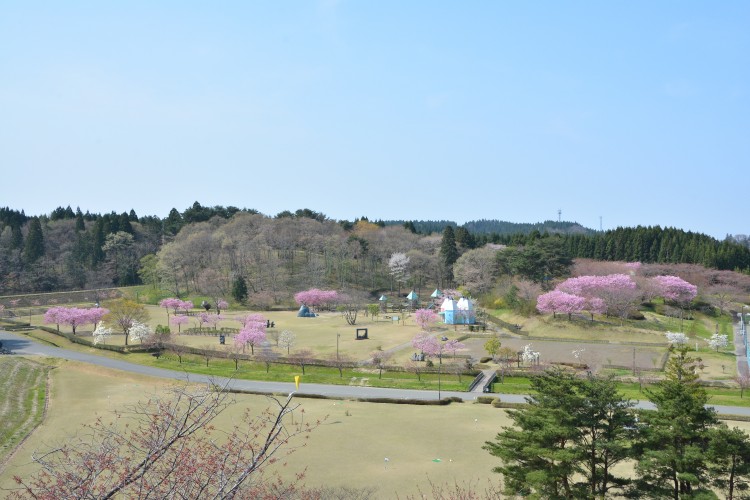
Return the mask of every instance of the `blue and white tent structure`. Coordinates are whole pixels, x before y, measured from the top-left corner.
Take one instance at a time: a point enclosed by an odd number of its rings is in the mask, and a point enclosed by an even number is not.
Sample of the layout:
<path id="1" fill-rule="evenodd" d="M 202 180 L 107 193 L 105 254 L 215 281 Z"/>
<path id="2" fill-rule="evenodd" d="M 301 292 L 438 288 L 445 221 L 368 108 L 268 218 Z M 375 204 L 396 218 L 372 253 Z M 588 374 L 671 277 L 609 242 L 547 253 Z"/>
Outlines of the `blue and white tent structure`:
<path id="1" fill-rule="evenodd" d="M 297 316 L 300 317 L 315 317 L 318 315 L 315 313 L 310 311 L 310 310 L 306 305 L 302 304 L 298 312 Z"/>
<path id="2" fill-rule="evenodd" d="M 457 301 L 446 297 L 440 308 L 441 312 L 438 314 L 442 315 L 445 324 L 476 324 L 476 314 L 472 300 L 461 298 Z"/>

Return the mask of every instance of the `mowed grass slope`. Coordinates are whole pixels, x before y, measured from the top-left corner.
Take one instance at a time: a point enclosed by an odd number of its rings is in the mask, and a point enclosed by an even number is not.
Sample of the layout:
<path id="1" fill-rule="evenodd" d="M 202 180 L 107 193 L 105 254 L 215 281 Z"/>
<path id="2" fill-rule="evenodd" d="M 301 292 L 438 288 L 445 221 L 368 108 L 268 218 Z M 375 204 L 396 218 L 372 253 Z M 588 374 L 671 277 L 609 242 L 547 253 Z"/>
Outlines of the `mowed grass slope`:
<path id="1" fill-rule="evenodd" d="M 485 441 L 493 439 L 502 426 L 510 423 L 504 410 L 481 404 L 459 403 L 443 406 L 392 405 L 349 401 L 296 398 L 300 406 L 294 413 L 294 424 L 323 420 L 323 424 L 311 433 L 308 440 L 298 439 L 291 442 L 290 447 L 303 446 L 273 468 L 287 481 L 293 480 L 298 472 L 307 471 L 304 482 L 310 486 L 347 486 L 377 489 L 377 499 L 418 494 L 418 488 L 429 492 L 430 483 L 478 481 L 483 488 L 488 480 L 497 481 L 501 478 L 490 471 L 498 462 L 480 447 Z M 97 367 L 77 362 L 63 361 L 50 375 L 52 386 L 48 416 L 0 473 L 0 493 L 14 486 L 12 476 L 29 477 L 37 468 L 32 462 L 32 452 L 47 450 L 81 430 L 83 424 L 92 424 L 99 415 L 106 418 L 115 410 L 164 391 L 170 382 Z M 214 423 L 218 429 L 227 429 L 239 422 L 245 409 L 255 415 L 272 404 L 265 396 L 237 394 L 235 405 L 228 408 Z"/>
<path id="2" fill-rule="evenodd" d="M 4 463 L 8 456 L 15 448 L 34 428 L 42 419 L 45 407 L 46 392 L 47 366 L 22 358 L 11 356 L 0 356 L 0 466 Z"/>

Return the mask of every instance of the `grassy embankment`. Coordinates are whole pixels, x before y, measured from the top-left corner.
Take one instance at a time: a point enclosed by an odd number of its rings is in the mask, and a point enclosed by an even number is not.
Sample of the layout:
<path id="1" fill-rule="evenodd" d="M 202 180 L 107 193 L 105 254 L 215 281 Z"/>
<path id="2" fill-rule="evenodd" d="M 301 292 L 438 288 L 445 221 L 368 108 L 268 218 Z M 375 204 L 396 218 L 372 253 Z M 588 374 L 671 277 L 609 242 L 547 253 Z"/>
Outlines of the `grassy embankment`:
<path id="1" fill-rule="evenodd" d="M 47 389 L 46 385 L 48 366 L 31 360 L 10 356 L 0 356 L 0 403 L 0 466 L 4 463 L 8 456 L 23 439 L 41 422 L 44 414 Z"/>

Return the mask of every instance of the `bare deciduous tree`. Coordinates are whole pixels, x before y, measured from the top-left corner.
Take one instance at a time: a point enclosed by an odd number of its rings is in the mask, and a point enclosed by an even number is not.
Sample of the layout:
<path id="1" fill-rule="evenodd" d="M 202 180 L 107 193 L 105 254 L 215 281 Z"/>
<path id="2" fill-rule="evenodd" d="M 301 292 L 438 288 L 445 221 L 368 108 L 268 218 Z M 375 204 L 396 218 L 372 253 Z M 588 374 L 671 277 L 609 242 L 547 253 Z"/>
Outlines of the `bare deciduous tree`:
<path id="1" fill-rule="evenodd" d="M 122 411 L 115 412 L 115 418 L 108 422 L 101 418 L 55 449 L 34 456 L 34 460 L 42 469 L 30 478 L 15 478 L 19 488 L 10 494 L 12 498 L 54 499 L 63 498 L 222 498 L 264 498 L 271 493 L 274 499 L 294 495 L 298 485 L 294 482 L 285 485 L 276 478 L 266 478 L 263 471 L 277 456 L 290 453 L 294 450 L 292 438 L 308 433 L 321 422 L 290 427 L 285 417 L 297 408 L 290 395 L 286 400 L 268 399 L 273 406 L 254 417 L 247 411 L 241 422 L 229 431 L 223 433 L 212 426 L 212 421 L 234 402 L 224 388 L 218 390 L 208 386 L 199 389 L 184 387 L 174 388 L 169 396 L 156 396 Z"/>

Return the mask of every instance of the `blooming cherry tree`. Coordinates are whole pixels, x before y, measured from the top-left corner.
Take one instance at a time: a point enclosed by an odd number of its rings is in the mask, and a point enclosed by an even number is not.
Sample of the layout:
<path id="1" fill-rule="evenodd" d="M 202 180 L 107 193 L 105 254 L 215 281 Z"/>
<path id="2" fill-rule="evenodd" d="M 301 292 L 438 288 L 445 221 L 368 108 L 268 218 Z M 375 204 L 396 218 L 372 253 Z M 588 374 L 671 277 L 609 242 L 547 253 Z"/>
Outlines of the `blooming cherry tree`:
<path id="1" fill-rule="evenodd" d="M 108 309 L 100 308 L 90 308 L 92 309 L 69 307 L 53 307 L 48 309 L 45 313 L 44 319 L 45 323 L 55 323 L 59 331 L 59 324 L 64 324 L 71 327 L 74 335 L 78 327 L 84 324 L 91 324 L 95 325 L 100 322 L 103 316 L 109 313 Z"/>
<path id="2" fill-rule="evenodd" d="M 567 313 L 569 320 L 573 313 L 577 313 L 583 311 L 585 306 L 586 300 L 582 297 L 557 290 L 554 290 L 541 295 L 537 299 L 537 310 L 542 313 L 553 313 L 553 316 L 556 316 L 556 312 Z"/>
<path id="3" fill-rule="evenodd" d="M 442 345 L 442 351 L 451 353 L 454 358 L 457 352 L 465 349 L 465 344 L 457 340 L 453 339 L 448 341 Z"/>
<path id="4" fill-rule="evenodd" d="M 676 276 L 656 276 L 651 279 L 660 294 L 667 300 L 676 302 L 682 305 L 691 302 L 697 295 L 697 286 L 694 285 Z"/>
<path id="5" fill-rule="evenodd" d="M 399 288 L 398 293 L 400 296 L 400 287 L 402 283 L 408 280 L 409 276 L 408 269 L 410 258 L 404 253 L 397 252 L 392 254 L 388 262 L 388 266 L 390 274 L 396 282 Z"/>
<path id="6" fill-rule="evenodd" d="M 718 352 L 719 350 L 727 347 L 729 343 L 727 335 L 720 334 L 715 332 L 707 342 L 711 348 Z"/>
<path id="7" fill-rule="evenodd" d="M 129 331 L 129 336 L 134 340 L 142 341 L 148 337 L 152 332 L 149 326 L 144 323 L 137 321 L 133 321 L 132 325 Z"/>
<path id="8" fill-rule="evenodd" d="M 688 341 L 688 336 L 683 333 L 670 332 L 666 332 L 665 335 L 668 342 L 672 345 L 685 345 Z"/>
<path id="9" fill-rule="evenodd" d="M 169 323 L 169 309 L 173 309 L 176 314 L 178 308 L 182 301 L 177 298 L 166 298 L 159 301 L 159 306 L 165 308 L 167 312 L 167 320 Z"/>
<path id="10" fill-rule="evenodd" d="M 182 332 L 181 331 L 181 325 L 187 324 L 189 322 L 189 318 L 186 316 L 176 315 L 178 316 L 172 316 L 171 320 L 170 318 L 170 323 L 178 326 L 178 333 Z"/>
<path id="11" fill-rule="evenodd" d="M 106 339 L 110 337 L 112 333 L 112 330 L 104 325 L 101 321 L 97 326 L 93 333 L 93 341 L 95 345 L 97 344 L 106 342 Z"/>
<path id="12" fill-rule="evenodd" d="M 414 319 L 415 321 L 422 331 L 430 331 L 431 327 L 438 321 L 439 315 L 434 311 L 430 309 L 417 309 L 414 314 Z"/>
<path id="13" fill-rule="evenodd" d="M 245 347 L 249 345 L 251 348 L 251 353 L 254 354 L 254 347 L 261 344 L 266 338 L 265 323 L 262 327 L 257 323 L 250 323 L 241 330 L 234 338 L 235 345 L 242 348 L 244 353 Z"/>
<path id="14" fill-rule="evenodd" d="M 625 318 L 629 312 L 633 308 L 640 297 L 635 281 L 628 274 L 612 274 L 608 275 L 589 275 L 570 278 L 559 284 L 555 289 L 582 297 L 586 300 L 584 309 L 590 312 L 593 320 L 593 313 L 604 313 L 608 315 Z"/>
<path id="15" fill-rule="evenodd" d="M 330 307 L 339 301 L 339 296 L 337 292 L 332 290 L 321 290 L 314 288 L 306 291 L 299 292 L 293 296 L 295 300 L 299 305 L 306 305 L 310 307 Z"/>
<path id="16" fill-rule="evenodd" d="M 420 333 L 412 339 L 412 346 L 419 350 L 426 355 L 434 357 L 440 354 L 441 350 L 441 346 L 439 341 L 435 337 L 424 333 Z"/>
<path id="17" fill-rule="evenodd" d="M 44 322 L 47 324 L 56 324 L 57 329 L 59 332 L 59 325 L 61 322 L 62 314 L 61 310 L 65 308 L 59 307 L 51 307 L 45 312 L 44 317 Z"/>
<path id="18" fill-rule="evenodd" d="M 235 317 L 236 322 L 237 321 L 244 327 L 254 324 L 263 325 L 263 329 L 267 323 L 267 319 L 263 315 L 259 313 L 254 313 L 242 316 Z"/>
<path id="19" fill-rule="evenodd" d="M 227 301 L 223 299 L 216 300 L 216 304 L 217 314 L 220 314 L 221 310 L 225 310 L 229 308 L 229 305 Z"/>
<path id="20" fill-rule="evenodd" d="M 287 330 L 283 330 L 279 336 L 278 342 L 279 346 L 287 348 L 287 354 L 291 353 L 290 352 L 290 348 L 294 345 L 296 341 L 296 337 L 293 332 Z"/>

